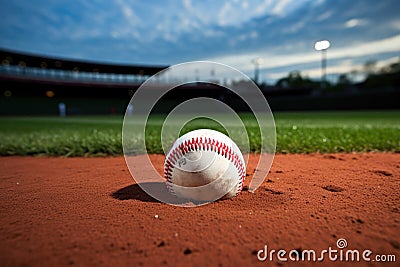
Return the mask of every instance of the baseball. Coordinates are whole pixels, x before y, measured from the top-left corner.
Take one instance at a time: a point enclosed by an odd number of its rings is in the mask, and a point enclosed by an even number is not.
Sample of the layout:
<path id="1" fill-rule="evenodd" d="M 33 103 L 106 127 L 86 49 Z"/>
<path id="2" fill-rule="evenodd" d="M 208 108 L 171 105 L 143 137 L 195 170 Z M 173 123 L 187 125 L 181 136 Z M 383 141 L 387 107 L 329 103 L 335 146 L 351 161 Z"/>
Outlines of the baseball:
<path id="1" fill-rule="evenodd" d="M 233 140 L 224 134 L 214 130 L 206 129 L 199 129 L 187 133 L 178 138 L 171 147 L 166 156 L 164 164 L 164 175 L 166 180 L 166 184 L 170 192 L 180 198 L 196 201 L 213 201 L 219 199 L 231 198 L 239 194 L 242 189 L 246 174 L 245 162 L 242 154 L 240 150 Z"/>

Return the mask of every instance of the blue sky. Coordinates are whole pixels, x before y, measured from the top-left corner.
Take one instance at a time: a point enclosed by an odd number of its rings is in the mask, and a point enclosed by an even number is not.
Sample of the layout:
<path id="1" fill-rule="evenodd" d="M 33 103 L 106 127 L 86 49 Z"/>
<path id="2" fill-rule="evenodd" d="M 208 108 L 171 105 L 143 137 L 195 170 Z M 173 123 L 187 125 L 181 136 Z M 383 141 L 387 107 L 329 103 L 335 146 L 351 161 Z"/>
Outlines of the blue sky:
<path id="1" fill-rule="evenodd" d="M 320 54 L 313 49 L 315 41 L 326 38 L 332 43 L 328 51 L 328 75 L 332 79 L 338 74 L 362 69 L 363 64 L 368 60 L 378 60 L 378 66 L 396 61 L 400 55 L 400 2 L 396 0 L 255 0 L 251 1 L 243 0 L 218 1 L 206 0 L 171 0 L 159 1 L 117 0 L 113 1 L 89 0 L 60 1 L 42 0 L 18 0 L 8 1 L 0 0 L 0 47 L 20 51 L 74 59 L 127 64 L 142 64 L 171 65 L 194 60 L 210 60 L 229 65 L 251 76 L 254 71 L 253 59 L 260 57 L 264 60 L 261 70 L 261 79 L 272 83 L 284 76 L 290 71 L 297 70 L 312 78 L 318 79 L 320 75 Z"/>

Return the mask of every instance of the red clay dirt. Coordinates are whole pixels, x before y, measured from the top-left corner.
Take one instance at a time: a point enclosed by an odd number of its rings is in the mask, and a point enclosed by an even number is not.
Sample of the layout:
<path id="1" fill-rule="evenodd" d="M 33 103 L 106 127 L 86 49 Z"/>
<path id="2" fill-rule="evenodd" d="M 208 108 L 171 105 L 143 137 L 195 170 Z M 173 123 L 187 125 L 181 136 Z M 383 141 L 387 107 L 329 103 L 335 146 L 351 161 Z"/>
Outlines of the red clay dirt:
<path id="1" fill-rule="evenodd" d="M 346 154 L 276 155 L 269 176 L 255 193 L 244 191 L 235 198 L 193 208 L 176 207 L 156 201 L 143 192 L 131 177 L 123 157 L 109 158 L 52 158 L 30 157 L 3 157 L 0 161 L 0 212 L 0 261 L 2 266 L 278 266 L 314 265 L 321 266 L 400 266 L 400 154 L 386 153 L 367 153 L 363 154 Z M 318 258 L 328 248 L 339 251 L 333 255 L 345 255 L 348 250 L 371 250 L 370 261 L 348 262 L 341 260 L 331 261 L 328 254 L 324 254 L 324 262 L 309 262 L 304 252 L 315 250 Z M 272 260 L 259 261 L 256 254 L 266 246 L 269 251 L 282 249 L 288 252 L 280 257 L 286 261 L 278 261 L 276 251 Z M 397 262 L 380 263 L 374 260 L 377 254 L 384 256 L 395 255 Z M 160 173 L 162 172 L 164 155 L 151 155 Z M 249 179 L 256 168 L 252 155 L 246 171 Z M 339 250 L 336 241 L 343 237 L 349 246 Z M 303 255 L 295 262 L 288 257 L 295 258 L 298 254 Z M 137 164 L 141 164 L 143 156 L 137 156 Z M 258 255 L 265 256 L 263 250 Z"/>

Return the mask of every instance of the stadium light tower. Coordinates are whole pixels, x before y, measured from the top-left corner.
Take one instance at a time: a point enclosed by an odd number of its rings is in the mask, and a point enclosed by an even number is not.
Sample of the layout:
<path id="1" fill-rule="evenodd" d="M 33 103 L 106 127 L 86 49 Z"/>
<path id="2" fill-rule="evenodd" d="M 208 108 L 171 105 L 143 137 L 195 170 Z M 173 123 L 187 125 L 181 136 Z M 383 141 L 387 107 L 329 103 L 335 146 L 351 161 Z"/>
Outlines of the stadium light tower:
<path id="1" fill-rule="evenodd" d="M 264 60 L 260 57 L 253 59 L 252 62 L 253 63 L 255 67 L 254 72 L 254 81 L 257 85 L 258 84 L 259 74 L 259 70 L 260 64 L 261 66 L 264 62 Z"/>
<path id="2" fill-rule="evenodd" d="M 327 50 L 330 46 L 330 42 L 327 40 L 320 40 L 322 41 L 317 41 L 314 46 L 315 50 L 317 51 L 321 51 L 321 87 L 323 87 L 323 85 L 326 81 L 326 74 L 327 56 Z"/>

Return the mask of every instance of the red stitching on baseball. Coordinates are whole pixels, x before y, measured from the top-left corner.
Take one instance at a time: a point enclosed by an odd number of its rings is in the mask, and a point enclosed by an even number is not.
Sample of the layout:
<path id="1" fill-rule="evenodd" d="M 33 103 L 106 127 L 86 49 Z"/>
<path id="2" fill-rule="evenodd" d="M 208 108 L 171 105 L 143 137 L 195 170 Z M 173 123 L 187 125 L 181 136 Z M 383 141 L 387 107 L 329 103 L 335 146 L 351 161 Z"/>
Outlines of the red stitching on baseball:
<path id="1" fill-rule="evenodd" d="M 213 151 L 224 157 L 233 163 L 236 168 L 238 172 L 239 178 L 239 185 L 236 194 L 237 195 L 241 192 L 243 188 L 246 175 L 246 171 L 244 166 L 236 153 L 232 149 L 232 148 L 214 139 L 210 138 L 204 138 L 204 141 L 201 136 L 199 140 L 198 136 L 193 138 L 186 140 L 182 143 L 176 147 L 170 152 L 165 164 L 164 176 L 166 180 L 166 184 L 167 188 L 172 194 L 176 195 L 173 189 L 172 177 L 172 171 L 177 160 L 189 152 L 194 151 L 202 150 L 209 151 Z"/>

